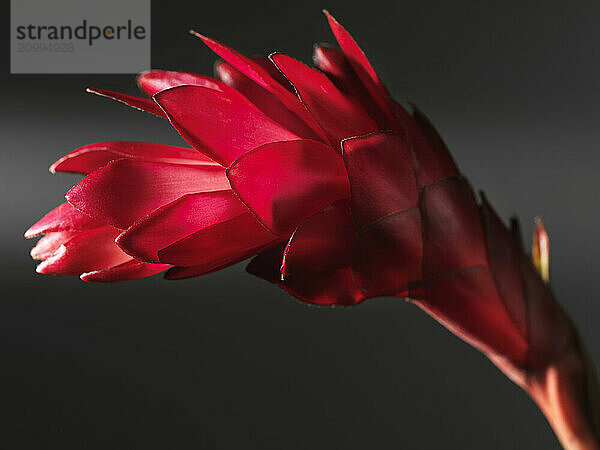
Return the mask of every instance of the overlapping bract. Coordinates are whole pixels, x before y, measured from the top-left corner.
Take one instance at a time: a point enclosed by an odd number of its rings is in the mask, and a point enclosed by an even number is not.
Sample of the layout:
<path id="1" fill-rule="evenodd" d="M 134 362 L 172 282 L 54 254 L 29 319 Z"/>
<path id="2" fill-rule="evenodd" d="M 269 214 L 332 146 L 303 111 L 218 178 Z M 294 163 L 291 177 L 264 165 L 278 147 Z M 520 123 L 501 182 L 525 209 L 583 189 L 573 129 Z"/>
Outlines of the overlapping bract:
<path id="1" fill-rule="evenodd" d="M 352 305 L 374 296 L 406 296 L 458 334 L 488 354 L 499 355 L 521 366 L 538 364 L 547 351 L 544 330 L 531 322 L 532 307 L 559 321 L 548 290 L 536 274 L 513 234 L 506 229 L 487 202 L 478 203 L 468 182 L 458 170 L 443 141 L 423 113 L 415 108 L 410 114 L 390 96 L 360 48 L 339 22 L 326 14 L 341 50 L 325 46 L 315 47 L 315 70 L 283 54 L 273 54 L 268 59 L 250 59 L 212 39 L 197 35 L 224 60 L 215 67 L 218 80 L 191 73 L 152 71 L 139 75 L 138 85 L 151 99 L 104 91 L 91 91 L 168 119 L 194 149 L 137 142 L 107 142 L 83 146 L 60 159 L 50 169 L 88 175 L 67 193 L 67 202 L 49 213 L 26 232 L 27 237 L 45 234 L 31 253 L 40 260 L 39 273 L 79 275 L 86 281 L 116 281 L 148 276 L 168 269 L 167 278 L 185 278 L 204 274 L 255 256 L 247 270 L 273 282 L 303 301 L 323 305 Z"/>

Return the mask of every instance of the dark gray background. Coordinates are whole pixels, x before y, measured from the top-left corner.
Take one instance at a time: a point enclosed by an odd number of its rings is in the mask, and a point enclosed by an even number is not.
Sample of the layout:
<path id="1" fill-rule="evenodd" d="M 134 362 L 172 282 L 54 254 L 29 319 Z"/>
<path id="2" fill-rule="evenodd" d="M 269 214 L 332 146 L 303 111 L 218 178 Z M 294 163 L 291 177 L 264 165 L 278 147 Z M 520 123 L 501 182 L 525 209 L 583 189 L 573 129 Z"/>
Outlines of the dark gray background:
<path id="1" fill-rule="evenodd" d="M 244 273 L 243 264 L 196 280 L 170 282 L 155 278 L 114 285 L 85 284 L 77 279 L 36 275 L 28 253 L 32 243 L 24 240 L 21 233 L 44 212 L 60 203 L 65 191 L 78 179 L 68 175 L 49 175 L 47 166 L 74 147 L 100 140 L 143 140 L 178 144 L 182 140 L 164 121 L 84 93 L 86 85 L 136 93 L 132 75 L 9 76 L 8 59 L 8 5 L 5 1 L 3 17 L 0 194 L 2 201 L 2 296 L 0 308 L 0 440 L 12 441 L 11 448 L 95 448 L 400 449 L 458 448 L 463 449 L 558 449 L 553 433 L 531 401 L 484 358 L 417 309 L 397 299 L 376 299 L 350 309 L 313 308 L 297 302 L 269 284 Z M 518 212 L 528 238 L 535 214 L 543 215 L 552 238 L 552 274 L 556 293 L 579 326 L 596 362 L 600 361 L 598 260 L 600 215 L 598 208 L 600 125 L 600 3 L 568 1 L 322 1 L 247 3 L 172 0 L 152 3 L 153 67 L 211 72 L 214 55 L 186 32 L 192 27 L 248 53 L 264 54 L 278 49 L 309 62 L 313 41 L 333 41 L 319 9 L 327 6 L 355 35 L 395 97 L 417 102 L 437 124 L 463 170 L 478 188 L 483 188 L 504 217 Z"/>

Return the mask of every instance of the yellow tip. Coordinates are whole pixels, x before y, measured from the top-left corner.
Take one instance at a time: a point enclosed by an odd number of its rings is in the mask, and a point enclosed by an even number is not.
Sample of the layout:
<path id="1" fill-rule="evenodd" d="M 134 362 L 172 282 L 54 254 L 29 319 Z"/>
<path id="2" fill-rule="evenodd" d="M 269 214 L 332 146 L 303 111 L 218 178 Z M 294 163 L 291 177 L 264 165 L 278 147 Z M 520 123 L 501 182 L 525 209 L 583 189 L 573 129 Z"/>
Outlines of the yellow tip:
<path id="1" fill-rule="evenodd" d="M 541 218 L 537 217 L 535 230 L 533 235 L 532 254 L 533 262 L 543 280 L 547 283 L 549 282 L 549 237 L 546 231 Z"/>

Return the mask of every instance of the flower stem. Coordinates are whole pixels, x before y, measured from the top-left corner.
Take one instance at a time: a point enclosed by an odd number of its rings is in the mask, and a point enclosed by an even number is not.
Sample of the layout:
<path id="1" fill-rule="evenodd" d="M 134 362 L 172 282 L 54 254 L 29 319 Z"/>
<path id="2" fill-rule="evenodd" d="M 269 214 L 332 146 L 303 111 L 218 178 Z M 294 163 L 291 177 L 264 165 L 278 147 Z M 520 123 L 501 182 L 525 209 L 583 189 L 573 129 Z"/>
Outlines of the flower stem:
<path id="1" fill-rule="evenodd" d="M 501 358 L 490 357 L 493 363 L 512 380 L 526 391 L 542 411 L 563 447 L 567 450 L 600 450 L 600 394 L 593 364 L 587 354 L 581 340 L 574 327 L 572 336 L 554 361 L 543 368 L 528 372 L 518 368 Z"/>
<path id="2" fill-rule="evenodd" d="M 600 400 L 597 381 L 592 363 L 588 356 L 577 334 L 559 359 L 542 371 L 528 376 L 526 386 L 528 392 L 543 412 L 564 448 L 570 450 L 600 450 Z"/>

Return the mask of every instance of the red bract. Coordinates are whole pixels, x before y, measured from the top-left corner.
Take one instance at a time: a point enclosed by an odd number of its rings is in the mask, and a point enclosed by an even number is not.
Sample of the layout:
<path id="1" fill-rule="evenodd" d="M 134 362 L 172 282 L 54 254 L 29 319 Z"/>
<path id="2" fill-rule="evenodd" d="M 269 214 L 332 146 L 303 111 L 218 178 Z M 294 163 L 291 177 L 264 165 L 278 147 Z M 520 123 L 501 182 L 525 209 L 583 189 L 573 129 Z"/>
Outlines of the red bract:
<path id="1" fill-rule="evenodd" d="M 317 304 L 353 304 L 378 295 L 408 297 L 483 350 L 500 354 L 520 364 L 533 364 L 539 353 L 530 352 L 531 332 L 526 311 L 529 300 L 516 264 L 523 252 L 487 204 L 479 205 L 467 181 L 462 177 L 440 137 L 425 116 L 415 108 L 411 114 L 392 99 L 356 42 L 334 18 L 327 16 L 341 50 L 317 45 L 314 60 L 319 71 L 281 53 L 265 59 L 248 58 L 212 39 L 197 35 L 224 60 L 216 66 L 217 79 L 185 72 L 149 71 L 138 76 L 138 85 L 151 99 L 99 90 L 93 92 L 168 119 L 194 149 L 137 142 L 106 142 L 84 146 L 66 155 L 51 167 L 51 172 L 76 172 L 88 175 L 65 195 L 68 202 L 48 214 L 27 231 L 26 237 L 47 233 L 31 254 L 43 260 L 37 270 L 42 273 L 82 275 L 85 280 L 113 281 L 150 275 L 171 267 L 168 277 L 196 276 L 256 255 L 248 270 L 277 284 L 301 300 Z"/>
<path id="2" fill-rule="evenodd" d="M 341 50 L 317 45 L 314 56 L 316 70 L 284 54 L 272 54 L 268 60 L 248 58 L 214 40 L 197 35 L 224 60 L 216 66 L 216 79 L 190 73 L 151 71 L 139 75 L 138 85 L 151 99 L 98 90 L 90 91 L 168 119 L 194 149 L 146 143 L 110 142 L 87 145 L 64 156 L 50 170 L 87 174 L 66 196 L 68 202 L 49 213 L 26 232 L 26 237 L 46 234 L 31 253 L 42 261 L 37 270 L 43 273 L 77 275 L 87 281 L 115 281 L 148 276 L 169 268 L 166 278 L 185 278 L 204 274 L 255 256 L 247 270 L 276 284 L 302 301 L 322 305 L 352 305 L 377 295 L 408 298 L 461 337 L 484 352 L 523 386 L 522 375 L 547 367 L 576 341 L 574 330 L 524 252 L 515 234 L 507 229 L 484 198 L 479 202 L 429 120 L 416 108 L 409 112 L 391 98 L 358 45 L 339 23 L 326 14 Z"/>

